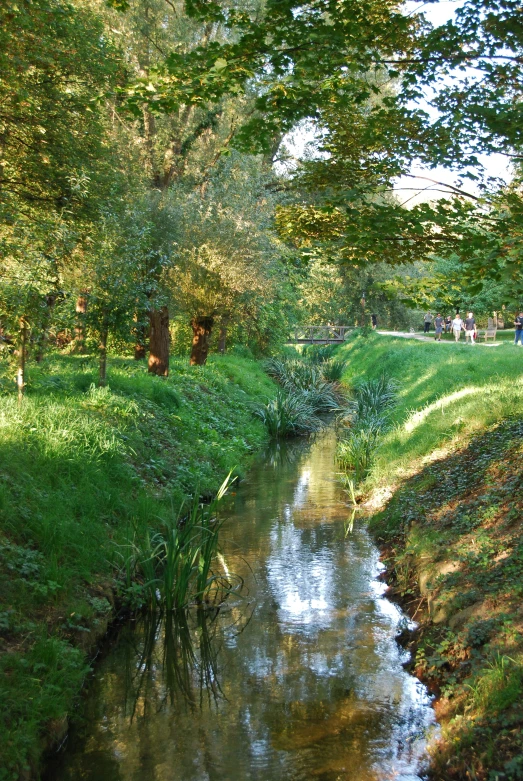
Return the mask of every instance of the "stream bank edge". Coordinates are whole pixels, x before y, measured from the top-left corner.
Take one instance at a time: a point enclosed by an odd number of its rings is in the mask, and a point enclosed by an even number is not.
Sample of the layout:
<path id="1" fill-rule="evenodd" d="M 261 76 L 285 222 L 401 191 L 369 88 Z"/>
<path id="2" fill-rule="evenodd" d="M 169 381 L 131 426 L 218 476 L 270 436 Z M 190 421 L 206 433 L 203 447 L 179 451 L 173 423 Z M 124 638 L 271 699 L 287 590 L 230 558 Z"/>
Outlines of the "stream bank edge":
<path id="1" fill-rule="evenodd" d="M 472 354 L 462 346 L 444 355 L 433 346 L 373 335 L 352 340 L 339 351 L 348 362 L 346 381 L 385 376 L 398 382 L 399 396 L 393 424 L 378 450 L 375 466 L 363 489 L 365 513 L 373 536 L 381 550 L 389 588 L 388 597 L 398 602 L 419 627 L 412 635 L 405 631 L 398 639 L 413 653 L 410 670 L 436 694 L 435 710 L 443 732 L 431 749 L 430 778 L 434 781 L 516 781 L 523 778 L 523 557 L 523 377 L 515 348 L 504 345 L 496 355 Z"/>

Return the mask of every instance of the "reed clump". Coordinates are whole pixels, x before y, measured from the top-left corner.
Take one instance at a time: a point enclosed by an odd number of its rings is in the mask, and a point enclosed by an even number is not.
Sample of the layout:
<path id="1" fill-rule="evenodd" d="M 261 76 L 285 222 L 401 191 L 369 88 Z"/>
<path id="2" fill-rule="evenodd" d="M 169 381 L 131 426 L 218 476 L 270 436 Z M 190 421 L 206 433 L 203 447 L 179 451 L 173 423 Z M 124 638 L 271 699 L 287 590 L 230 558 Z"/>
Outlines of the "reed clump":
<path id="1" fill-rule="evenodd" d="M 134 529 L 131 540 L 120 548 L 121 565 L 122 595 L 134 609 L 141 608 L 170 612 L 193 606 L 206 607 L 219 605 L 233 592 L 239 592 L 242 584 L 241 578 L 230 573 L 223 566 L 223 557 L 219 557 L 219 534 L 223 521 L 218 514 L 219 505 L 234 480 L 229 475 L 210 504 L 201 503 L 197 493 L 187 512 L 182 505 L 178 513 L 174 513 L 159 529 Z"/>
<path id="2" fill-rule="evenodd" d="M 339 439 L 337 449 L 337 461 L 341 468 L 350 475 L 355 486 L 361 483 L 368 475 L 373 465 L 380 438 L 390 425 L 390 415 L 396 402 L 397 386 L 392 380 L 382 376 L 376 379 L 364 380 L 353 389 L 353 398 L 346 411 L 339 418 Z"/>
<path id="3" fill-rule="evenodd" d="M 279 389 L 275 399 L 257 410 L 258 415 L 266 425 L 268 432 L 272 439 L 276 439 L 293 436 L 300 436 L 309 435 L 319 430 L 322 424 L 308 398 L 305 392 L 292 394 Z"/>
<path id="4" fill-rule="evenodd" d="M 345 367 L 345 362 L 321 357 L 313 353 L 309 359 L 303 360 L 296 358 L 289 359 L 273 358 L 266 362 L 266 372 L 280 384 L 281 388 L 275 399 L 257 410 L 257 414 L 265 423 L 271 437 L 275 439 L 279 438 L 311 434 L 321 428 L 322 422 L 318 415 L 338 411 L 343 406 L 344 397 L 339 383 Z"/>

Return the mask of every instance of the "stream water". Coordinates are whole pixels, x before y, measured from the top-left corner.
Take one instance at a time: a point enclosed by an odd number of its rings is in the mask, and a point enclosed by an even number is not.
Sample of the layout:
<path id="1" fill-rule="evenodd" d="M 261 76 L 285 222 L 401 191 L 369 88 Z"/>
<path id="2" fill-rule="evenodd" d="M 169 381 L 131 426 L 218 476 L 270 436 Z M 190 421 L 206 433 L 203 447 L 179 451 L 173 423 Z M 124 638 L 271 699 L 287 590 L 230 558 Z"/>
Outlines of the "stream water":
<path id="1" fill-rule="evenodd" d="M 350 513 L 335 475 L 333 432 L 328 430 L 311 442 L 279 446 L 254 467 L 226 508 L 227 519 L 222 530 L 225 566 L 245 579 L 244 598 L 232 600 L 225 609 L 204 619 L 192 614 L 186 622 L 138 621 L 125 625 L 98 666 L 89 689 L 83 722 L 73 730 L 67 748 L 48 770 L 51 781 L 284 781 L 413 781 L 423 778 L 424 748 L 435 720 L 426 688 L 402 668 L 406 656 L 394 639 L 405 620 L 397 607 L 383 597 L 378 552 L 361 522 L 345 537 L 344 525 Z"/>

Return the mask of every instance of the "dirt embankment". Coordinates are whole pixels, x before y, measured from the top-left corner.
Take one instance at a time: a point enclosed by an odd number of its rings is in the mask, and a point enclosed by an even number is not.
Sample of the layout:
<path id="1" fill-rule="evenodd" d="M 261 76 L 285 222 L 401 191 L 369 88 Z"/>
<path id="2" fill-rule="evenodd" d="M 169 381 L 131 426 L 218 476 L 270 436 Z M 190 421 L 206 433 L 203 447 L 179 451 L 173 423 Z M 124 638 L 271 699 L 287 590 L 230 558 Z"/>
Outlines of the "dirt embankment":
<path id="1" fill-rule="evenodd" d="M 434 705 L 442 727 L 442 738 L 432 749 L 431 778 L 437 781 L 460 779 L 483 781 L 515 781 L 523 776 L 523 421 L 513 419 L 493 427 L 473 439 L 467 446 L 428 464 L 399 487 L 380 512 L 371 517 L 371 528 L 382 548 L 391 594 L 419 624 L 418 632 L 404 639 L 412 651 L 412 670 L 438 695 Z"/>

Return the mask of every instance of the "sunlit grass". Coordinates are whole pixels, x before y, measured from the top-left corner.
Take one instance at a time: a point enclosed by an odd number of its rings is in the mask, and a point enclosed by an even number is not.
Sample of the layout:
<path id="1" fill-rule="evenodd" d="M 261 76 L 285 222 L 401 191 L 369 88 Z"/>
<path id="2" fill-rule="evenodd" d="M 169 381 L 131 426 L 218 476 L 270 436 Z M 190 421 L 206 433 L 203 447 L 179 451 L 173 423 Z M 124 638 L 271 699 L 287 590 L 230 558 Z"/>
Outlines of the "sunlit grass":
<path id="1" fill-rule="evenodd" d="M 355 383 L 364 378 L 390 377 L 398 384 L 397 401 L 391 416 L 392 427 L 382 440 L 370 480 L 392 479 L 398 472 L 410 469 L 415 461 L 428 456 L 436 449 L 453 447 L 458 443 L 464 443 L 475 433 L 505 417 L 523 414 L 523 349 L 509 344 L 496 348 L 483 349 L 464 344 L 443 348 L 439 345 L 377 335 L 373 334 L 367 338 L 355 337 L 337 351 L 347 362 L 345 381 Z"/>

